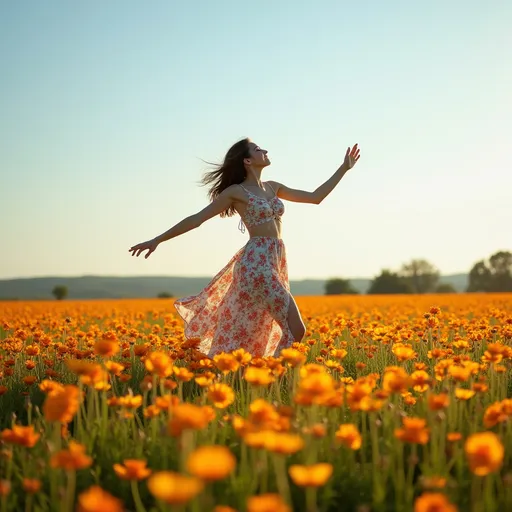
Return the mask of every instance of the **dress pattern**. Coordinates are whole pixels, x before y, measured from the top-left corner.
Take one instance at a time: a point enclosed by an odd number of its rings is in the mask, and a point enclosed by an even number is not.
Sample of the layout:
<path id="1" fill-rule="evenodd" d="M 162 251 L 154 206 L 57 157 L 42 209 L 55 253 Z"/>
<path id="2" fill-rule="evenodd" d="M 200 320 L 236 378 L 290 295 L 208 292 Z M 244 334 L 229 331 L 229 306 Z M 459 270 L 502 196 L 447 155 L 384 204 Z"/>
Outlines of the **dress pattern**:
<path id="1" fill-rule="evenodd" d="M 290 293 L 286 252 L 284 242 L 280 238 L 264 236 L 253 236 L 247 242 L 218 273 L 206 287 L 197 294 L 176 300 L 174 304 L 177 311 L 185 322 L 185 337 L 200 339 L 198 350 L 211 357 L 222 352 L 230 352 L 242 347 L 256 357 L 277 356 L 282 349 L 288 347 L 295 341 L 288 325 L 288 309 L 291 298 Z M 249 196 L 244 223 L 249 227 L 280 217 L 284 211 L 284 205 L 276 196 L 270 200 L 254 195 L 245 189 Z"/>

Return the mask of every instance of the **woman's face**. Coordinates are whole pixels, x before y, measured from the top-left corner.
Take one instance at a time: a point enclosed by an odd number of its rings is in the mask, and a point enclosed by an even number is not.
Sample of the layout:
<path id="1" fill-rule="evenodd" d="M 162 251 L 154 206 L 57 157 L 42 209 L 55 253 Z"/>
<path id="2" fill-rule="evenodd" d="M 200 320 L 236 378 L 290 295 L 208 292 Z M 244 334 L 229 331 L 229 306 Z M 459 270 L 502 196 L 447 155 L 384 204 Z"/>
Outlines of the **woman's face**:
<path id="1" fill-rule="evenodd" d="M 267 166 L 271 163 L 268 157 L 268 151 L 259 147 L 258 145 L 253 142 L 249 142 L 249 153 L 250 157 L 245 159 L 245 163 L 253 167 L 262 168 Z"/>

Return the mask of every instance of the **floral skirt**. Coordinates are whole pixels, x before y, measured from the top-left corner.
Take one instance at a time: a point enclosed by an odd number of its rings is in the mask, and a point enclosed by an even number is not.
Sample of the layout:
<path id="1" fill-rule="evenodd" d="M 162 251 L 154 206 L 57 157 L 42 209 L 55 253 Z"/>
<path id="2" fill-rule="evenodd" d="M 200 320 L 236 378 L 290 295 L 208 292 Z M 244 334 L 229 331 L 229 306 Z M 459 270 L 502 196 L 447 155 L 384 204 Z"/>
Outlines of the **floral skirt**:
<path id="1" fill-rule="evenodd" d="M 199 294 L 176 300 L 174 304 L 179 314 L 185 322 L 185 337 L 190 338 L 198 338 L 200 342 L 198 349 L 211 357 L 221 352 L 230 352 L 239 348 L 243 348 L 254 356 L 277 356 L 282 349 L 290 346 L 295 340 L 289 328 L 287 319 L 289 304 L 291 300 L 285 247 L 281 239 L 270 237 L 250 237 L 246 245 L 239 250 L 227 264 Z"/>

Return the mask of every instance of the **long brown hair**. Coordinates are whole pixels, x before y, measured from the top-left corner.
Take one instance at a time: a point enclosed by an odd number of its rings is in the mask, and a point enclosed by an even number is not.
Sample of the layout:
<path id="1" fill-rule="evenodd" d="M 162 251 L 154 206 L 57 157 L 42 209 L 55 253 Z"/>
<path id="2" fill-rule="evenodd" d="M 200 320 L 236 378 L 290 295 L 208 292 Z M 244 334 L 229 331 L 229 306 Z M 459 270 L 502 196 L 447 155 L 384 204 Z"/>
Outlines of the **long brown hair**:
<path id="1" fill-rule="evenodd" d="M 208 196 L 210 201 L 214 201 L 222 191 L 234 184 L 240 184 L 246 179 L 246 171 L 243 160 L 249 157 L 249 138 L 244 138 L 233 145 L 226 154 L 223 163 L 219 165 L 215 165 L 215 169 L 205 173 L 201 181 L 202 186 L 211 185 L 208 191 Z M 229 217 L 235 214 L 236 210 L 232 206 L 220 214 L 221 217 Z"/>

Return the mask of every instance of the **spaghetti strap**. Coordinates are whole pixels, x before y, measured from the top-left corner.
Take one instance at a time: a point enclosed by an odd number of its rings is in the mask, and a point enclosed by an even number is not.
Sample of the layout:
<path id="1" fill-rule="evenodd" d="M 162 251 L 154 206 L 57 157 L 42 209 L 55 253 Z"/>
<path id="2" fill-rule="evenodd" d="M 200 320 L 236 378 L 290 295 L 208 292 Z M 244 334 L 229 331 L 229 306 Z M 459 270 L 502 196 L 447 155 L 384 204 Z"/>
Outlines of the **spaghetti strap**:
<path id="1" fill-rule="evenodd" d="M 269 186 L 273 192 L 274 194 L 275 197 L 276 195 L 276 193 L 272 186 L 271 186 L 269 182 L 265 182 L 265 184 Z"/>

